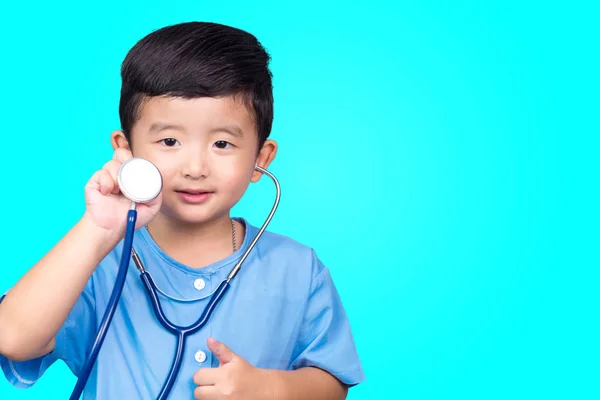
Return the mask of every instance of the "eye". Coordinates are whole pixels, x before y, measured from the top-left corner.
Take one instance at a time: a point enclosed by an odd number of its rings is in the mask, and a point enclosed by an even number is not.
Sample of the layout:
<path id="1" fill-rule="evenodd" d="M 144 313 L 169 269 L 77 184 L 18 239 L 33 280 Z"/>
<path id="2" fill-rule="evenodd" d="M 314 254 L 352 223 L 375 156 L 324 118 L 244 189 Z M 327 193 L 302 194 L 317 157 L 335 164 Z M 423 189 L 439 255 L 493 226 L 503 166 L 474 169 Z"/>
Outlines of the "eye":
<path id="1" fill-rule="evenodd" d="M 217 148 L 221 149 L 225 149 L 233 146 L 231 143 L 224 141 L 218 141 L 214 144 Z"/>
<path id="2" fill-rule="evenodd" d="M 167 139 L 162 139 L 160 142 L 164 144 L 164 145 L 168 147 L 172 147 L 179 143 L 178 142 L 176 139 L 172 138 L 165 138 Z"/>

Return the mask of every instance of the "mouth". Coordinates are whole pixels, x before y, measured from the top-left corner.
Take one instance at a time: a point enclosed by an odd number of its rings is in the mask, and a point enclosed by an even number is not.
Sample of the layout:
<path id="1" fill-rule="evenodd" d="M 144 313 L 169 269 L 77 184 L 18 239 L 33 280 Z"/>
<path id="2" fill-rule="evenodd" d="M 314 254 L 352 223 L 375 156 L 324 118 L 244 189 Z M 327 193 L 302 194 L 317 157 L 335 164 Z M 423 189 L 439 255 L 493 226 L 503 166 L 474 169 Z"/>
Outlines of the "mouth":
<path id="1" fill-rule="evenodd" d="M 181 190 L 175 190 L 181 200 L 187 203 L 194 204 L 198 204 L 203 203 L 209 199 L 213 193 L 209 191 L 200 189 L 185 189 Z"/>
<path id="2" fill-rule="evenodd" d="M 211 191 L 199 189 L 184 189 L 180 190 L 176 190 L 176 192 L 181 193 L 193 195 L 197 195 L 209 193 L 213 193 Z"/>

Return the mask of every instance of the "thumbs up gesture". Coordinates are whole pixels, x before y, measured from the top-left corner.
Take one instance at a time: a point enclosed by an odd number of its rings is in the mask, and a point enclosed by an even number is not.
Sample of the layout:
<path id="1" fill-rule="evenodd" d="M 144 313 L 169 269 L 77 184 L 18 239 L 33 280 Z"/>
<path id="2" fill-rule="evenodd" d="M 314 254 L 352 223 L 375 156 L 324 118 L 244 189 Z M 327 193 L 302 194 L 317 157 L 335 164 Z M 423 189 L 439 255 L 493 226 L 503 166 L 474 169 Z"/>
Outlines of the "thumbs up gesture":
<path id="1" fill-rule="evenodd" d="M 194 374 L 193 381 L 198 386 L 194 391 L 194 399 L 206 400 L 272 400 L 274 396 L 271 378 L 268 370 L 254 367 L 224 344 L 219 342 L 213 338 L 209 338 L 207 342 L 208 348 L 218 359 L 220 364 L 218 368 L 202 368 Z"/>

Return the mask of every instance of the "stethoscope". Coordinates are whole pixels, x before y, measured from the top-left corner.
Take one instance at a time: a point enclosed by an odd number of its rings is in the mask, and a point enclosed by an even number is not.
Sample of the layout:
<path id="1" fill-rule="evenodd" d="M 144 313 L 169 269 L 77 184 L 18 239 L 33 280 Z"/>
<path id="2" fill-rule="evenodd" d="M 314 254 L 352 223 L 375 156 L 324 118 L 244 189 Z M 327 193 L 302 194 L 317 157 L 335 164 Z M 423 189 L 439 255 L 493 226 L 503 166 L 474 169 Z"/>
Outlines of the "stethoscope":
<path id="1" fill-rule="evenodd" d="M 279 183 L 276 177 L 265 169 L 256 165 L 255 169 L 271 178 L 275 184 L 277 193 L 275 202 L 266 220 L 240 259 L 232 269 L 227 278 L 223 280 L 212 294 L 207 305 L 198 320 L 193 324 L 186 327 L 173 324 L 164 314 L 157 293 L 158 289 L 150 274 L 145 269 L 138 255 L 133 248 L 133 240 L 137 215 L 136 204 L 141 203 L 146 203 L 156 198 L 162 190 L 162 178 L 158 169 L 150 162 L 141 158 L 130 158 L 121 165 L 118 174 L 118 183 L 121 191 L 132 203 L 127 216 L 127 223 L 120 264 L 115 285 L 89 355 L 81 370 L 75 387 L 69 400 L 79 399 L 88 379 L 106 335 L 108 328 L 116 310 L 117 304 L 123 289 L 130 259 L 132 258 L 138 270 L 152 304 L 153 310 L 158 320 L 165 329 L 177 337 L 175 356 L 170 370 L 158 396 L 156 400 L 163 400 L 167 398 L 173 386 L 181 365 L 187 337 L 198 331 L 206 324 L 217 305 L 229 288 L 231 280 L 236 276 L 245 260 L 261 236 L 274 215 L 279 203 L 281 192 Z"/>

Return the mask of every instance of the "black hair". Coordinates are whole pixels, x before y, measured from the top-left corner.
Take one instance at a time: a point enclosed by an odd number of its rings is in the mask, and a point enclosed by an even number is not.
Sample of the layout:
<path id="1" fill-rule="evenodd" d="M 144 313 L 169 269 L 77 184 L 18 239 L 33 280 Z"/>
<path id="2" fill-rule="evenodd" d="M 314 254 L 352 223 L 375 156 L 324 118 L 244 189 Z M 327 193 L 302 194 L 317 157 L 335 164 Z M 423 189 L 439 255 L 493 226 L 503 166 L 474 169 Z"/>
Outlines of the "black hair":
<path id="1" fill-rule="evenodd" d="M 121 128 L 127 139 L 131 144 L 131 130 L 138 118 L 142 106 L 145 99 L 156 96 L 168 96 L 186 98 L 234 96 L 241 96 L 246 106 L 254 117 L 260 149 L 271 133 L 273 115 L 272 75 L 268 67 L 270 56 L 253 34 L 222 24 L 203 22 L 187 22 L 165 27 L 150 33 L 135 44 L 125 57 L 121 67 L 122 88 L 119 109 Z"/>

